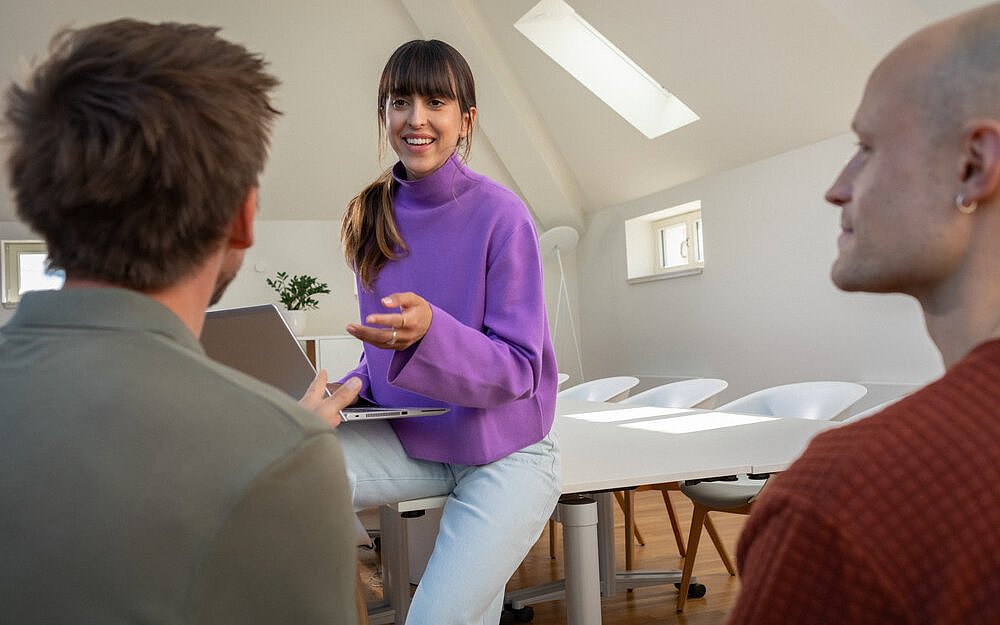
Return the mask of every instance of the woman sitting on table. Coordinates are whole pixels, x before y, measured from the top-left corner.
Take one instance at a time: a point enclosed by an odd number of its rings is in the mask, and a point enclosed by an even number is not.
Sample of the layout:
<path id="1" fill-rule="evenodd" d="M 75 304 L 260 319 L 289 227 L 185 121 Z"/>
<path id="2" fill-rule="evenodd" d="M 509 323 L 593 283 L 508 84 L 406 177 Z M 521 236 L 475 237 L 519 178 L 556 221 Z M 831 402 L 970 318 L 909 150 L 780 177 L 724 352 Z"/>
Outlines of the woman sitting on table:
<path id="1" fill-rule="evenodd" d="M 540 257 L 534 223 L 524 203 L 509 190 L 464 165 L 477 115 L 473 76 L 464 58 L 446 42 L 417 40 L 401 45 L 390 58 L 380 80 L 377 104 L 380 139 L 387 139 L 400 161 L 349 203 L 341 231 L 346 258 L 357 274 L 361 324 L 349 324 L 347 331 L 365 343 L 360 365 L 342 379 L 361 378 L 363 399 L 385 406 L 445 406 L 446 415 L 347 424 L 339 429 L 356 509 L 422 497 L 447 495 L 436 542 L 410 609 L 406 623 L 425 625 L 497 625 L 505 584 L 539 536 L 560 494 L 559 455 L 550 431 L 554 417 L 557 370 L 546 319 Z"/>

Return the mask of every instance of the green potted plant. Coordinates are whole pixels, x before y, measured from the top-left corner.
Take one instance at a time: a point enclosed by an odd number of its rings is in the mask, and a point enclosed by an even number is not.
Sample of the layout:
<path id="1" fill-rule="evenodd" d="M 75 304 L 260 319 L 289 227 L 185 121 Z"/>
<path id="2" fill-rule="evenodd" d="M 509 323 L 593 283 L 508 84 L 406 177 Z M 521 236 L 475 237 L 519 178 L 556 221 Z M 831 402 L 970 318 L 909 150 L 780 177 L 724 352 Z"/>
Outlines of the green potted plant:
<path id="1" fill-rule="evenodd" d="M 327 284 L 310 275 L 295 275 L 290 277 L 286 272 L 277 272 L 275 279 L 267 278 L 266 283 L 277 292 L 285 311 L 284 315 L 293 332 L 298 335 L 304 330 L 305 322 L 305 310 L 317 310 L 319 302 L 314 296 L 331 292 Z"/>

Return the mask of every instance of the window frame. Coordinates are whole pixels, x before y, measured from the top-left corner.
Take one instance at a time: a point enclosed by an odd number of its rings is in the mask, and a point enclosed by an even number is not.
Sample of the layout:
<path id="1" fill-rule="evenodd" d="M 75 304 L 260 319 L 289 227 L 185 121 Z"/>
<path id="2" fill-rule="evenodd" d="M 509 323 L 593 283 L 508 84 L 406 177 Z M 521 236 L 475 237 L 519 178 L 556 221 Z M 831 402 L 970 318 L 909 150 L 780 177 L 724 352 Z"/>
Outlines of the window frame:
<path id="1" fill-rule="evenodd" d="M 694 200 L 675 206 L 632 218 L 625 221 L 627 269 L 626 281 L 630 284 L 702 274 L 705 264 L 704 232 L 701 200 Z M 678 266 L 663 267 L 663 252 L 661 242 L 661 229 L 679 223 L 686 223 L 689 251 L 691 247 L 691 238 L 700 234 L 700 245 L 695 245 L 694 251 L 696 255 L 700 252 L 701 259 Z"/>
<path id="2" fill-rule="evenodd" d="M 704 267 L 704 249 L 701 211 L 698 209 L 652 222 L 651 227 L 654 233 L 653 240 L 655 247 L 655 257 L 658 261 L 655 269 L 657 274 L 668 274 L 688 271 L 692 269 Z M 684 242 L 687 246 L 686 263 L 679 265 L 666 265 L 663 235 L 665 230 L 680 224 L 684 224 L 686 237 Z"/>
<path id="3" fill-rule="evenodd" d="M 40 240 L 5 240 L 0 242 L 0 304 L 4 308 L 16 308 L 21 298 L 21 281 L 23 277 L 21 262 L 23 256 L 42 253 L 47 255 L 47 247 L 45 242 Z"/>

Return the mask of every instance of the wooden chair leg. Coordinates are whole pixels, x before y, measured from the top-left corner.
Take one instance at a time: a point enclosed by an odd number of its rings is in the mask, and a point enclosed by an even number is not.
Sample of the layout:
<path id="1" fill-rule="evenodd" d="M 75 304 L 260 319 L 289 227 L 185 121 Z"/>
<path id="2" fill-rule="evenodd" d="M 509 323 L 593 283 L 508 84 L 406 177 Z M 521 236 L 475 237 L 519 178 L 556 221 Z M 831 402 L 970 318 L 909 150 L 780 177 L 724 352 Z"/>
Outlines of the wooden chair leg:
<path id="1" fill-rule="evenodd" d="M 359 561 L 357 568 L 358 573 L 356 582 L 355 597 L 356 607 L 358 614 L 358 621 L 359 625 L 369 625 L 368 611 L 367 604 L 363 591 L 364 582 L 363 579 L 363 570 Z"/>
<path id="2" fill-rule="evenodd" d="M 683 558 L 686 554 L 686 550 L 681 532 L 679 523 L 672 502 L 670 498 L 668 489 L 661 489 L 661 493 L 671 525 L 679 555 Z"/>
<path id="3" fill-rule="evenodd" d="M 645 544 L 643 539 L 634 520 L 634 506 L 633 491 L 627 490 L 625 491 L 614 491 L 615 497 L 619 504 L 624 516 L 625 538 L 625 570 L 632 570 L 634 559 L 634 543 L 637 542 L 641 545 Z"/>
<path id="4" fill-rule="evenodd" d="M 735 577 L 736 571 L 728 555 L 727 551 L 718 534 L 710 517 L 706 514 L 704 521 L 707 531 L 713 542 L 718 553 L 730 575 Z"/>
<path id="5" fill-rule="evenodd" d="M 634 528 L 634 505 L 633 493 L 629 491 L 622 492 L 622 505 L 624 516 L 625 564 L 625 570 L 632 570 L 633 566 L 635 533 Z"/>
<path id="6" fill-rule="evenodd" d="M 629 490 L 615 490 L 615 499 L 618 503 L 618 507 L 622 509 L 622 513 L 625 517 L 625 527 L 632 526 L 632 533 L 635 537 L 635 541 L 641 545 L 645 545 L 646 541 L 642 536 L 642 532 L 639 531 L 639 527 L 635 521 L 635 513 L 625 510 L 625 497 L 632 499 L 633 491 Z M 627 554 L 628 552 L 628 546 L 625 547 Z M 631 518 L 632 524 L 628 523 Z"/>
<path id="7" fill-rule="evenodd" d="M 633 533 L 635 538 L 635 542 L 641 546 L 645 546 L 645 541 L 641 533 L 635 520 L 634 507 L 631 514 L 632 518 L 632 523 Z M 631 501 L 634 494 L 632 491 L 628 491 L 627 495 Z"/>
<path id="8" fill-rule="evenodd" d="M 613 494 L 619 506 L 623 513 L 624 513 L 626 509 L 624 499 L 624 495 L 625 491 L 613 491 Z"/>
<path id="9" fill-rule="evenodd" d="M 632 497 L 634 491 L 630 490 L 624 491 L 614 491 L 615 498 L 624 514 L 625 512 L 625 504 L 624 500 L 626 496 Z M 634 519 L 634 515 L 632 515 L 632 527 L 636 542 L 641 546 L 645 545 L 644 539 Z"/>
<path id="10" fill-rule="evenodd" d="M 677 613 L 683 612 L 685 606 L 700 538 L 708 509 L 694 503 L 691 525 L 687 546 L 687 552 L 685 556 L 680 587 L 678 592 L 677 605 Z"/>

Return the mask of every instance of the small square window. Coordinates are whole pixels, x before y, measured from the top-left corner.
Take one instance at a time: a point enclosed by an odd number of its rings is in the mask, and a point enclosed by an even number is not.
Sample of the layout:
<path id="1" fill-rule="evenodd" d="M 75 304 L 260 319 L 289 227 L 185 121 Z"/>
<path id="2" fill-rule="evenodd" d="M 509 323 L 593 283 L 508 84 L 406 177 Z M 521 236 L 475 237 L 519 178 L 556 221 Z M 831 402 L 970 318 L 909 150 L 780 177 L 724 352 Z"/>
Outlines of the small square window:
<path id="1" fill-rule="evenodd" d="M 655 222 L 651 225 L 657 233 L 656 237 L 658 264 L 656 269 L 657 273 L 690 269 L 704 266 L 703 240 L 700 215 L 700 211 L 693 211 L 677 216 Z"/>
<path id="2" fill-rule="evenodd" d="M 24 293 L 30 291 L 60 289 L 65 279 L 65 274 L 62 270 L 53 271 L 49 269 L 47 249 L 44 241 L 1 241 L 0 246 L 0 278 L 2 278 L 2 304 L 6 309 L 15 307 Z"/>
<path id="3" fill-rule="evenodd" d="M 629 283 L 701 273 L 705 262 L 703 227 L 700 201 L 692 201 L 685 204 L 645 215 L 626 221 L 626 244 L 628 275 Z"/>

